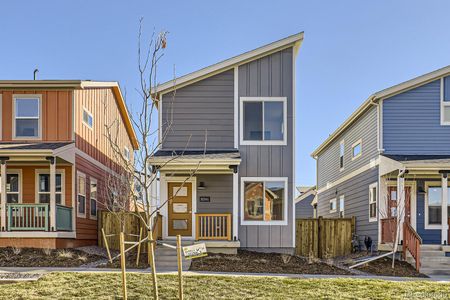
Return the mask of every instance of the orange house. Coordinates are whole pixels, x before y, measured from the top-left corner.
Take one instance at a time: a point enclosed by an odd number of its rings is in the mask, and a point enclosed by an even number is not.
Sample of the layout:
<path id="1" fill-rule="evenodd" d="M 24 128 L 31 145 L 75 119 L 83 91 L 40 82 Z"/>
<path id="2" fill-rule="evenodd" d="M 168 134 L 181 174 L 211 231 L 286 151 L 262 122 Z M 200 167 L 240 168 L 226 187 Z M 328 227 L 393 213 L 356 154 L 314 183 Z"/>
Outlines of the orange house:
<path id="1" fill-rule="evenodd" d="M 71 80 L 37 80 L 35 81 L 0 81 L 0 113 L 2 117 L 0 124 L 0 246 L 51 248 L 63 248 L 97 244 L 97 205 L 106 199 L 106 179 L 116 165 L 113 151 L 106 137 L 106 126 L 117 120 L 119 125 L 116 132 L 119 146 L 127 158 L 133 161 L 133 150 L 139 147 L 119 86 L 117 82 L 106 82 Z"/>

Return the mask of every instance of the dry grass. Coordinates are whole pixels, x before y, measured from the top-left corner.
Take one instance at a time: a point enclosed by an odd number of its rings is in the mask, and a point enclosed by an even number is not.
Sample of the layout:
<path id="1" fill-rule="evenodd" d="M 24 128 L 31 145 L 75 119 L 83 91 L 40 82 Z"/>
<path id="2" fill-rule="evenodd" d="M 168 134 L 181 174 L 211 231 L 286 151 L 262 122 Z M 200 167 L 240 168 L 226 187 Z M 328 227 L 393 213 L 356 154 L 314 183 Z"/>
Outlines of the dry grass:
<path id="1" fill-rule="evenodd" d="M 20 248 L 14 247 L 13 246 L 12 251 L 14 255 L 19 255 L 22 251 L 22 249 Z"/>
<path id="2" fill-rule="evenodd" d="M 69 250 L 68 250 L 62 249 L 64 250 L 59 250 L 57 254 L 59 256 L 57 257 L 64 258 L 72 258 L 74 254 Z"/>
<path id="3" fill-rule="evenodd" d="M 44 248 L 43 250 L 42 248 L 42 253 L 43 251 L 44 255 L 49 256 L 52 254 L 52 249 L 48 248 Z"/>
<path id="4" fill-rule="evenodd" d="M 187 276 L 184 278 L 186 299 L 204 300 L 209 299 L 341 299 L 448 299 L 450 295 L 450 284 L 425 281 L 403 282 L 394 282 L 379 280 L 366 280 L 345 278 L 337 279 L 287 279 L 270 277 Z M 119 273 L 52 273 L 35 282 L 4 285 L 0 285 L 0 299 L 6 299 L 102 299 L 115 299 L 121 297 L 121 282 Z M 151 282 L 149 274 L 135 274 L 128 274 L 128 293 L 129 299 L 151 299 Z M 160 299 L 177 299 L 177 277 L 173 275 L 159 275 Z"/>
<path id="5" fill-rule="evenodd" d="M 86 262 L 88 259 L 86 255 L 78 255 L 77 259 L 83 262 Z"/>

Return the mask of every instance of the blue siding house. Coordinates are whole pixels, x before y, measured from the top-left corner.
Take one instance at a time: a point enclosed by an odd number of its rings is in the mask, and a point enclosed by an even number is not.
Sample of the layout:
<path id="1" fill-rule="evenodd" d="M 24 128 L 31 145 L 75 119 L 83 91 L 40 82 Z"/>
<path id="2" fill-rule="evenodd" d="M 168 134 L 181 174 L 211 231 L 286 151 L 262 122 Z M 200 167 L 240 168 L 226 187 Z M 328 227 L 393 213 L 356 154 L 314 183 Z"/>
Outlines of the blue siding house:
<path id="1" fill-rule="evenodd" d="M 356 216 L 356 232 L 361 243 L 367 236 L 373 240 L 375 249 L 388 251 L 393 248 L 395 232 L 398 224 L 400 233 L 397 241 L 413 256 L 422 250 L 422 269 L 433 273 L 439 268 L 428 255 L 438 256 L 441 261 L 450 252 L 449 239 L 450 184 L 447 176 L 450 172 L 450 65 L 378 92 L 372 95 L 332 134 L 311 154 L 317 161 L 317 204 L 319 216 L 336 217 L 342 212 L 346 216 Z M 411 250 L 412 240 L 416 240 L 422 244 L 418 251 Z M 450 270 L 439 270 L 444 273 Z"/>

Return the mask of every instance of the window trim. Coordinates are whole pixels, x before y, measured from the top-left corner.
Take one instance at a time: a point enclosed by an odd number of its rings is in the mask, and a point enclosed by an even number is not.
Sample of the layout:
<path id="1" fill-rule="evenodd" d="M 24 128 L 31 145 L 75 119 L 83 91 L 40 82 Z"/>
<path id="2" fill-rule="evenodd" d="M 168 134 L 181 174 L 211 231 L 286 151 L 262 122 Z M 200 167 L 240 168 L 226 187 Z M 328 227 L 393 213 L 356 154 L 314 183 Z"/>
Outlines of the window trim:
<path id="1" fill-rule="evenodd" d="M 375 182 L 369 185 L 369 193 L 368 204 L 369 202 L 368 209 L 368 214 L 369 222 L 375 222 L 378 220 L 378 216 L 379 206 L 378 208 L 379 203 L 378 198 L 379 200 L 378 189 L 378 182 Z M 375 207 L 376 209 L 375 213 L 375 217 L 371 217 L 370 212 L 370 205 L 373 203 L 375 203 Z M 375 193 L 376 197 L 375 201 L 371 201 L 374 199 L 371 199 L 372 191 L 375 187 Z"/>
<path id="2" fill-rule="evenodd" d="M 128 156 L 125 155 L 125 153 L 124 153 L 124 157 L 126 161 L 130 161 L 131 157 L 131 154 L 129 148 L 126 146 L 124 146 L 124 152 L 126 152 L 128 153 Z"/>
<path id="3" fill-rule="evenodd" d="M 83 105 L 83 110 L 81 115 L 82 121 L 83 124 L 88 128 L 92 130 L 93 130 L 94 122 L 94 118 L 92 113 L 84 106 Z M 88 123 L 84 121 L 84 112 L 86 112 L 92 119 L 92 126 L 88 124 Z"/>
<path id="4" fill-rule="evenodd" d="M 336 208 L 332 209 L 330 204 L 329 208 L 329 212 L 332 213 L 336 213 L 337 211 L 337 198 L 333 198 L 329 200 L 329 204 L 334 203 L 334 207 Z"/>
<path id="5" fill-rule="evenodd" d="M 13 94 L 12 99 L 13 99 L 12 108 L 12 138 L 15 140 L 41 140 L 42 138 L 42 94 Z M 39 103 L 38 132 L 38 136 L 32 137 L 27 137 L 17 136 L 16 133 L 16 100 L 19 99 L 31 99 L 29 98 L 34 98 L 38 99 Z M 26 118 L 24 119 L 28 119 L 30 118 Z"/>
<path id="6" fill-rule="evenodd" d="M 357 159 L 361 157 L 362 155 L 363 150 L 362 139 L 360 139 L 358 140 L 352 144 L 351 149 L 352 161 Z M 354 156 L 354 148 L 359 145 L 360 145 L 360 153 L 358 155 Z"/>
<path id="7" fill-rule="evenodd" d="M 288 185 L 288 177 L 241 177 L 240 187 L 241 191 L 240 207 L 241 211 L 240 216 L 240 224 L 243 225 L 281 225 L 285 226 L 288 225 L 288 208 L 289 204 L 288 193 L 289 186 Z M 283 216 L 283 220 L 259 221 L 254 221 L 244 220 L 244 207 L 245 195 L 244 186 L 245 182 L 256 182 L 254 181 L 271 182 L 284 182 L 284 198 Z"/>
<path id="8" fill-rule="evenodd" d="M 445 77 L 441 77 L 440 92 L 440 125 L 443 126 L 450 126 L 450 121 L 446 122 L 445 120 L 444 122 L 444 107 L 450 107 L 450 101 L 445 101 Z"/>
<path id="9" fill-rule="evenodd" d="M 240 145 L 287 145 L 287 129 L 288 131 L 287 125 L 288 121 L 287 114 L 287 97 L 239 97 L 240 107 L 240 119 L 239 124 L 240 122 Z M 283 102 L 283 140 L 244 140 L 244 115 L 243 111 L 244 102 L 267 102 Z M 263 139 L 264 137 L 264 104 L 263 106 Z"/>
<path id="10" fill-rule="evenodd" d="M 341 140 L 341 141 L 339 145 L 339 163 L 340 171 L 344 171 L 345 169 L 345 140 Z M 342 159 L 342 167 L 341 164 L 341 157 Z M 341 150 L 343 150 L 343 153 L 341 153 Z M 341 148 L 342 146 L 343 148 L 343 149 Z"/>
<path id="11" fill-rule="evenodd" d="M 50 175 L 50 170 L 46 169 L 36 169 L 35 172 L 35 203 L 37 204 L 41 203 L 39 201 L 39 194 L 46 194 L 48 193 L 46 192 L 40 192 L 39 189 L 39 175 L 43 175 L 46 174 Z M 56 204 L 66 206 L 65 197 L 65 170 L 63 169 L 56 169 L 56 173 L 54 174 L 60 174 L 61 176 L 61 204 Z M 59 193 L 57 192 L 56 191 L 56 186 L 55 188 L 55 195 Z M 48 192 L 49 195 L 51 193 L 49 192 Z M 55 201 L 56 203 L 56 199 L 55 197 Z"/>
<path id="12" fill-rule="evenodd" d="M 425 184 L 425 191 L 426 191 L 424 199 L 424 228 L 427 229 L 442 229 L 442 221 L 441 219 L 441 224 L 429 224 L 429 219 L 428 206 L 429 208 L 428 201 L 429 196 L 428 189 L 431 187 L 435 187 L 442 188 L 442 186 L 441 181 L 426 181 Z M 450 186 L 450 180 L 448 183 L 448 189 Z M 444 199 L 441 199 L 441 201 L 444 201 Z M 441 194 L 441 198 L 442 198 L 442 192 Z M 442 207 L 442 202 L 441 204 Z"/>
<path id="13" fill-rule="evenodd" d="M 340 195 L 339 198 L 339 209 L 338 207 L 339 216 L 340 218 L 344 218 L 345 216 L 345 195 Z M 341 199 L 343 204 L 341 207 Z M 342 216 L 341 214 L 342 212 Z"/>
<path id="14" fill-rule="evenodd" d="M 86 218 L 87 212 L 86 214 L 87 208 L 87 191 L 86 187 L 87 183 L 86 178 L 86 174 L 83 173 L 79 171 L 77 171 L 76 182 L 76 211 L 77 217 L 84 218 Z M 79 195 L 84 196 L 84 200 L 85 204 L 84 206 L 85 208 L 84 214 L 83 214 L 79 212 L 78 203 L 78 197 Z M 78 182 L 79 177 L 83 177 L 84 178 L 85 186 L 85 194 L 80 194 L 79 185 L 79 180 Z"/>
<path id="15" fill-rule="evenodd" d="M 22 169 L 7 169 L 6 175 L 7 174 L 17 174 L 19 178 L 18 196 L 18 202 L 19 204 L 23 202 L 22 198 L 23 192 L 23 184 Z M 7 197 L 5 197 L 6 204 L 11 204 L 7 202 Z M 5 193 L 8 194 L 16 194 L 15 192 L 13 193 Z M 0 176 L 1 178 L 1 174 Z"/>
<path id="16" fill-rule="evenodd" d="M 98 204 L 97 200 L 98 196 L 98 181 L 96 178 L 90 177 L 89 180 L 89 219 L 96 220 L 97 220 L 98 216 Z M 91 191 L 91 185 L 94 181 L 97 186 L 97 196 L 96 198 L 92 198 Z M 92 215 L 91 212 L 91 201 L 94 200 L 95 200 L 96 204 L 96 215 Z"/>

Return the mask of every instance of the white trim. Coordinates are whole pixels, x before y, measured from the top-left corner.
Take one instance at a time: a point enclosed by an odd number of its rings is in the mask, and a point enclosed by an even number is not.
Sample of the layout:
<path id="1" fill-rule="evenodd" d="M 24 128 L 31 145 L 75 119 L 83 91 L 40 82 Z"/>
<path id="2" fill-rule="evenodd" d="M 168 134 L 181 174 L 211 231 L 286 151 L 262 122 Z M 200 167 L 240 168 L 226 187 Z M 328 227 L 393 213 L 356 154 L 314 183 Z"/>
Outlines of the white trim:
<path id="1" fill-rule="evenodd" d="M 22 169 L 9 169 L 7 166 L 6 168 L 6 173 L 7 175 L 10 174 L 12 175 L 17 174 L 19 179 L 19 183 L 18 192 L 12 192 L 6 193 L 6 189 L 5 191 L 5 195 L 6 195 L 5 199 L 5 203 L 8 204 L 7 199 L 7 194 L 18 194 L 18 203 L 22 203 L 23 201 L 23 182 Z M 7 179 L 5 179 L 5 186 L 6 188 L 7 180 Z M 4 174 L 0 174 L 1 177 Z M 0 191 L 0 192 L 4 192 L 2 191 Z"/>
<path id="2" fill-rule="evenodd" d="M 288 177 L 241 177 L 240 187 L 241 193 L 240 210 L 241 208 L 240 219 L 240 224 L 243 225 L 288 225 L 288 202 L 289 204 L 288 195 L 288 191 L 289 187 L 288 182 Z M 244 220 L 244 208 L 245 194 L 245 190 L 243 186 L 245 182 L 284 182 L 284 192 L 283 215 L 283 220 L 277 221 L 274 220 L 270 221 L 252 221 Z"/>
<path id="3" fill-rule="evenodd" d="M 333 213 L 337 212 L 337 198 L 333 198 L 329 200 L 329 213 Z M 331 208 L 331 204 L 334 203 L 334 208 Z"/>
<path id="4" fill-rule="evenodd" d="M 295 218 L 296 220 L 295 214 L 296 212 L 295 207 L 296 173 L 296 113 L 296 58 L 298 54 L 300 44 L 293 47 L 292 64 L 292 154 L 292 161 L 293 159 L 292 166 L 293 166 L 292 173 L 292 247 L 295 247 L 296 243 L 296 223 Z"/>
<path id="5" fill-rule="evenodd" d="M 238 80 L 239 80 L 238 73 L 239 75 L 238 66 L 234 67 L 234 148 L 238 150 L 239 142 L 239 99 Z"/>
<path id="6" fill-rule="evenodd" d="M 450 98 L 449 101 L 445 101 L 445 81 L 443 76 L 440 80 L 440 121 L 441 121 L 440 125 L 443 126 L 448 126 L 450 125 L 450 121 L 445 121 L 444 108 L 446 107 L 450 107 Z"/>
<path id="7" fill-rule="evenodd" d="M 42 138 L 42 122 L 43 118 L 42 113 L 42 94 L 13 94 L 12 99 L 13 99 L 12 104 L 12 136 L 13 140 L 41 140 Z M 39 111 L 38 122 L 38 136 L 30 137 L 26 136 L 26 137 L 19 136 L 21 137 L 16 136 L 16 100 L 18 99 L 38 99 L 39 104 L 38 107 Z M 28 117 L 26 118 L 22 118 L 25 119 L 37 119 L 34 117 Z"/>
<path id="8" fill-rule="evenodd" d="M 300 195 L 294 199 L 294 204 L 296 204 L 301 201 L 305 199 L 309 196 L 312 195 L 316 195 L 316 190 L 314 189 L 312 189 Z"/>
<path id="9" fill-rule="evenodd" d="M 441 188 L 442 190 L 442 183 L 439 181 L 426 181 L 425 184 L 425 188 L 426 194 L 425 192 L 424 215 L 424 228 L 428 230 L 429 229 L 442 229 L 442 226 L 437 224 L 429 224 L 428 207 L 428 200 L 429 196 L 428 189 L 431 187 Z M 442 198 L 442 193 L 441 195 L 441 201 L 445 201 Z M 442 218 L 441 220 L 441 225 L 442 223 Z"/>
<path id="10" fill-rule="evenodd" d="M 40 203 L 39 200 L 39 194 L 49 194 L 50 196 L 50 189 L 49 192 L 39 192 L 39 175 L 43 174 L 47 174 L 50 175 L 50 170 L 48 169 L 35 169 L 35 203 Z M 65 182 L 66 184 L 65 177 L 65 169 L 56 169 L 56 174 L 60 174 L 61 176 L 61 193 L 60 191 L 61 197 L 61 204 L 59 205 L 66 205 L 65 198 Z M 56 186 L 55 188 L 55 194 L 59 194 L 56 191 Z"/>
<path id="11" fill-rule="evenodd" d="M 86 218 L 87 214 L 86 212 L 87 210 L 87 187 L 86 174 L 83 173 L 77 170 L 76 183 L 76 200 L 75 198 L 76 204 L 76 213 L 77 217 L 84 218 Z M 85 201 L 84 210 L 84 214 L 80 213 L 79 212 L 78 201 L 78 197 L 79 195 L 84 196 L 84 203 Z M 78 177 L 83 177 L 84 179 L 85 191 L 84 195 L 82 194 L 80 194 L 79 183 Z"/>
<path id="12" fill-rule="evenodd" d="M 359 140 L 353 143 L 351 147 L 351 153 L 352 161 L 357 159 L 362 156 L 363 149 L 362 140 L 363 139 L 359 139 Z M 354 155 L 354 150 L 356 146 L 360 145 L 360 152 L 356 155 Z"/>
<path id="13" fill-rule="evenodd" d="M 163 101 L 162 103 L 163 95 L 165 94 L 161 93 L 158 97 L 158 136 L 158 149 L 161 149 L 162 147 L 162 139 L 161 135 L 162 125 L 162 117 Z"/>
<path id="14" fill-rule="evenodd" d="M 449 206 L 448 200 L 448 179 L 447 175 L 442 174 L 441 186 L 443 187 L 447 187 L 442 189 L 442 193 L 441 212 L 441 224 L 442 222 L 441 229 L 441 245 L 448 244 L 448 204 Z"/>
<path id="15" fill-rule="evenodd" d="M 384 152 L 383 133 L 383 106 L 384 100 L 380 100 L 378 106 L 378 120 L 377 124 L 378 128 L 378 150 L 381 154 L 382 153 Z"/>
<path id="16" fill-rule="evenodd" d="M 72 229 L 75 233 L 76 231 L 76 223 L 77 213 L 76 215 L 77 209 L 77 201 L 76 188 L 77 180 L 75 164 L 71 166 L 72 178 L 71 177 L 72 181 Z"/>
<path id="17" fill-rule="evenodd" d="M 411 220 L 411 224 L 414 229 L 417 230 L 417 182 L 414 180 L 408 180 L 411 178 L 406 178 L 404 184 L 405 187 L 410 187 L 411 191 L 410 200 L 411 217 L 410 215 Z M 386 191 L 385 189 L 386 194 L 388 190 L 387 188 L 390 187 L 396 187 L 397 189 L 397 181 L 395 180 L 391 180 L 386 182 Z M 377 211 L 381 211 L 381 207 L 380 207 L 383 201 L 378 200 L 378 204 L 379 210 Z M 380 200 L 381 190 L 381 183 L 380 185 L 378 195 L 378 196 Z M 386 205 L 384 206 L 387 206 L 387 202 Z M 384 181 L 379 181 L 382 182 Z"/>
<path id="18" fill-rule="evenodd" d="M 232 214 L 233 222 L 232 224 L 233 228 L 233 233 L 232 231 L 233 237 L 237 240 L 239 240 L 239 232 L 238 228 L 239 224 L 238 225 L 239 219 L 238 221 L 239 207 L 239 174 L 237 173 L 233 173 L 233 216 Z"/>
<path id="19" fill-rule="evenodd" d="M 98 194 L 98 183 L 97 179 L 90 176 L 89 179 L 89 219 L 96 220 L 97 220 L 98 216 L 98 204 L 97 200 Z M 91 185 L 95 182 L 97 190 L 97 197 L 93 199 L 92 196 L 92 190 Z M 91 205 L 92 200 L 95 200 L 96 206 L 96 214 L 95 216 L 91 214 Z"/>
<path id="20" fill-rule="evenodd" d="M 168 194 L 167 185 L 172 182 L 184 182 L 192 184 L 192 236 L 188 237 L 183 236 L 183 239 L 191 240 L 195 240 L 196 226 L 195 217 L 197 210 L 197 179 L 195 176 L 187 180 L 185 179 L 188 177 L 174 176 L 167 176 L 166 177 L 164 173 L 160 173 L 160 200 L 162 204 L 168 198 Z M 168 206 L 164 205 L 161 209 L 161 214 L 163 217 L 163 221 L 163 238 L 165 239 L 174 239 L 176 236 L 168 236 Z"/>
<path id="21" fill-rule="evenodd" d="M 3 119 L 2 110 L 2 95 L 0 92 L 0 113 L 1 119 Z M 3 136 L 2 131 L 2 127 L 3 129 L 2 125 L 3 121 L 0 121 L 0 139 L 1 141 Z"/>
<path id="22" fill-rule="evenodd" d="M 86 126 L 88 129 L 93 130 L 94 124 L 94 118 L 92 113 L 84 106 L 83 107 L 81 115 L 82 120 L 82 124 Z M 90 116 L 92 120 L 92 126 L 87 123 L 84 119 L 84 115 L 85 111 L 89 118 Z"/>
<path id="23" fill-rule="evenodd" d="M 379 203 L 378 182 L 375 182 L 369 185 L 369 197 L 368 214 L 368 218 L 369 222 L 375 222 L 378 220 L 379 210 Z M 370 205 L 373 203 L 375 203 L 376 210 L 375 215 L 375 217 L 371 217 L 370 214 Z M 372 196 L 372 191 L 375 187 L 375 194 L 376 198 L 375 201 L 373 201 Z"/>
<path id="24" fill-rule="evenodd" d="M 345 217 L 345 195 L 343 194 L 339 196 L 339 208 L 338 206 L 339 217 Z M 342 216 L 341 214 L 342 212 Z"/>
<path id="25" fill-rule="evenodd" d="M 340 171 L 343 172 L 341 171 L 345 170 L 345 141 L 343 138 L 340 142 L 339 147 L 339 163 Z M 341 156 L 342 158 L 342 167 L 341 164 Z M 341 152 L 342 149 L 342 154 Z"/>
<path id="26" fill-rule="evenodd" d="M 126 146 L 124 146 L 124 156 L 126 161 L 130 161 L 131 155 L 129 148 Z"/>
<path id="27" fill-rule="evenodd" d="M 287 145 L 287 121 L 288 123 L 287 114 L 287 97 L 240 97 L 240 120 L 239 124 L 240 130 L 240 144 L 243 145 Z M 264 133 L 265 135 L 264 126 L 264 102 L 283 102 L 283 140 L 264 140 Z M 262 133 L 262 140 L 244 140 L 244 113 L 243 106 L 244 102 L 262 102 L 262 107 L 263 111 L 262 114 L 262 126 L 263 124 Z"/>

